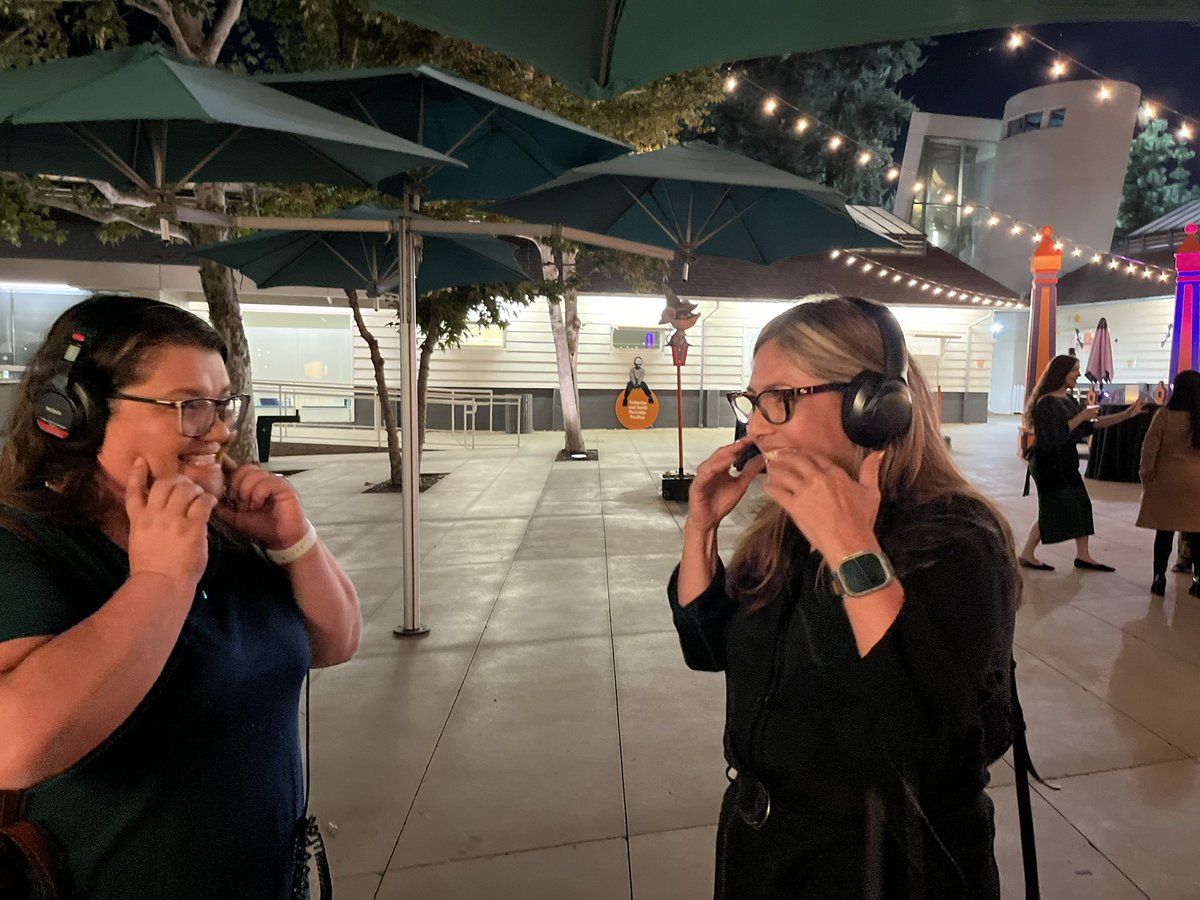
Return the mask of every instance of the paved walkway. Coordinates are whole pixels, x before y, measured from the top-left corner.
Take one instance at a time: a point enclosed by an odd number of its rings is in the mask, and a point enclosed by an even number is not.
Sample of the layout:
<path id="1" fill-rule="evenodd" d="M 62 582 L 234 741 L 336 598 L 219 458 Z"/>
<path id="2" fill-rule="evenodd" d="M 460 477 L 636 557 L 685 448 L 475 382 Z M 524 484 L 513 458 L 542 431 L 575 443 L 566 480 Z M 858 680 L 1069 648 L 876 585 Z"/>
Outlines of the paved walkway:
<path id="1" fill-rule="evenodd" d="M 657 477 L 675 459 L 674 431 L 659 429 L 645 433 L 600 432 L 588 435 L 600 463 L 553 463 L 560 436 L 538 433 L 516 448 L 427 452 L 424 469 L 451 473 L 421 498 L 423 619 L 433 630 L 423 639 L 399 641 L 399 497 L 360 494 L 364 484 L 387 476 L 382 455 L 276 458 L 272 469 L 306 469 L 294 477 L 311 517 L 358 586 L 366 619 L 362 647 L 352 663 L 318 673 L 313 681 L 313 808 L 323 824 L 340 900 L 567 898 L 571 900 L 694 900 L 711 896 L 714 827 L 724 780 L 721 747 L 723 678 L 684 667 L 665 603 L 664 586 L 678 554 L 683 510 L 657 497 Z M 1114 575 L 1075 572 L 1066 544 L 1044 551 L 1056 573 L 1029 573 L 1017 631 L 1019 669 L 1034 755 L 1044 774 L 1062 784 L 1059 793 L 1036 787 L 1035 806 L 1044 897 L 1051 898 L 1196 900 L 1200 888 L 1200 602 L 1187 596 L 1184 577 L 1175 577 L 1165 601 L 1149 597 L 1151 533 L 1134 528 L 1138 486 L 1091 483 L 1098 531 L 1093 553 L 1119 567 Z M 1004 508 L 1021 537 L 1033 519 L 1034 501 L 1020 498 L 1023 468 L 1014 455 L 1014 422 L 1003 420 L 986 425 L 948 427 L 960 465 Z M 999 762 L 993 784 L 1005 898 L 1023 898 L 1011 768 Z M 688 468 L 728 438 L 726 431 L 687 431 Z M 721 539 L 726 551 L 746 519 L 737 513 Z"/>

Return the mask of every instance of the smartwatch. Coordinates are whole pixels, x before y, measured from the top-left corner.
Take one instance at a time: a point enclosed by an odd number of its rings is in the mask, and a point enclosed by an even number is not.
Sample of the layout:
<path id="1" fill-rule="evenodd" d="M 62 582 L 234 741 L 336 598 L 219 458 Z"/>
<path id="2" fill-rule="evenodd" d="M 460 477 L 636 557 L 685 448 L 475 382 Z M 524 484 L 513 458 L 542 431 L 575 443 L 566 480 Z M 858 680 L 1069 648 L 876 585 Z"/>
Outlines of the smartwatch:
<path id="1" fill-rule="evenodd" d="M 844 558 L 831 572 L 835 592 L 844 597 L 859 597 L 879 590 L 891 583 L 896 576 L 888 559 L 882 554 L 871 552 L 863 552 Z"/>

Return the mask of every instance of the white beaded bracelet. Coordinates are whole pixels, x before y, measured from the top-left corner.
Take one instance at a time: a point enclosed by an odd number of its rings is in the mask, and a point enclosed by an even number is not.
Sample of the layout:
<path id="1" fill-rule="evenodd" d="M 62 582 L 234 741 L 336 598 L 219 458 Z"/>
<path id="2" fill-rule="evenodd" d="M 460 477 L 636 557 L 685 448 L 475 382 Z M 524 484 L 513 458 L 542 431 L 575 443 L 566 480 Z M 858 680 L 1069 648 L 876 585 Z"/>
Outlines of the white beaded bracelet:
<path id="1" fill-rule="evenodd" d="M 316 529 L 307 519 L 307 530 L 302 538 L 294 544 L 281 550 L 264 549 L 269 560 L 278 565 L 284 565 L 294 562 L 309 552 L 316 544 L 318 539 Z"/>

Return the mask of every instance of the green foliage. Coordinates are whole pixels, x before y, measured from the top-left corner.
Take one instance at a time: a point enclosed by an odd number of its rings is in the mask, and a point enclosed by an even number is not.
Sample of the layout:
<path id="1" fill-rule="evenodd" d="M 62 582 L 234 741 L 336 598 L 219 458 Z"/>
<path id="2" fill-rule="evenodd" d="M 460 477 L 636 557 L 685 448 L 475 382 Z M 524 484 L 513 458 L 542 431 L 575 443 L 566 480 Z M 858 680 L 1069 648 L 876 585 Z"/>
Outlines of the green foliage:
<path id="1" fill-rule="evenodd" d="M 428 64 L 457 73 L 470 80 L 643 149 L 659 148 L 673 141 L 681 125 L 698 126 L 709 104 L 720 97 L 715 68 L 670 76 L 618 99 L 598 102 L 582 99 L 553 79 L 520 62 L 469 43 L 415 27 L 390 15 L 371 10 L 366 0 L 260 0 L 255 5 L 256 14 L 272 24 L 280 54 L 275 66 L 286 71 Z"/>
<path id="2" fill-rule="evenodd" d="M 1195 152 L 1177 140 L 1168 129 L 1168 123 L 1162 119 L 1152 119 L 1133 139 L 1116 226 L 1116 236 L 1122 237 L 1186 203 L 1200 198 L 1200 186 L 1192 183 L 1191 174 L 1184 164 L 1196 157 Z"/>
<path id="3" fill-rule="evenodd" d="M 27 192 L 19 187 L 17 182 L 6 177 L 0 180 L 0 239 L 18 247 L 22 246 L 22 237 L 62 244 L 67 236 L 58 228 L 50 216 L 50 211 L 47 207 L 29 202 Z"/>
<path id="4" fill-rule="evenodd" d="M 744 76 L 784 101 L 773 115 L 763 115 L 763 91 L 745 84 L 713 106 L 703 126 L 687 135 L 698 137 L 838 190 L 851 202 L 883 205 L 889 191 L 881 175 L 889 162 L 892 146 L 916 107 L 895 89 L 900 80 L 923 66 L 922 48 L 927 45 L 910 40 L 868 46 L 837 49 L 752 61 L 737 67 Z M 817 120 L 863 144 L 874 153 L 871 162 L 861 167 L 856 160 L 856 149 L 847 145 L 832 153 L 825 144 L 829 135 L 817 127 L 797 135 L 794 126 L 801 114 Z M 798 113 L 786 104 L 794 104 L 802 111 Z"/>
<path id="5" fill-rule="evenodd" d="M 7 69 L 56 59 L 66 55 L 72 41 L 100 48 L 127 43 L 128 31 L 117 0 L 0 0 L 0 69 Z"/>
<path id="6" fill-rule="evenodd" d="M 437 348 L 442 350 L 459 347 L 467 337 L 472 326 L 485 327 L 497 326 L 507 327 L 511 313 L 516 309 L 527 306 L 546 293 L 547 284 L 531 281 L 518 283 L 477 284 L 447 289 L 429 293 L 417 299 L 417 325 L 427 340 L 432 334 Z"/>

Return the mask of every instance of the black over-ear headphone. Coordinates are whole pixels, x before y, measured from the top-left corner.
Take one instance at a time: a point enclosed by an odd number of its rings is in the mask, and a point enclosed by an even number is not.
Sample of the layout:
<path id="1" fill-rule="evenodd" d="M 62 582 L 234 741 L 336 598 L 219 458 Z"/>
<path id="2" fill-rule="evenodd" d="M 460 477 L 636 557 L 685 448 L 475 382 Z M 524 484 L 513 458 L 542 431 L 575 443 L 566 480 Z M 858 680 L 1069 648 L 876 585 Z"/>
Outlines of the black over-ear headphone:
<path id="1" fill-rule="evenodd" d="M 60 370 L 51 376 L 33 402 L 36 426 L 43 432 L 61 442 L 61 446 L 71 450 L 88 451 L 98 449 L 103 440 L 104 430 L 108 415 L 108 393 L 103 375 L 88 359 L 104 336 L 97 305 L 108 306 L 102 300 L 85 301 L 77 307 L 76 319 L 59 364 Z"/>
<path id="2" fill-rule="evenodd" d="M 884 373 L 864 369 L 855 377 L 843 393 L 842 414 L 843 428 L 852 442 L 868 449 L 878 449 L 898 440 L 908 433 L 912 420 L 912 399 L 907 381 L 908 357 L 903 331 L 892 313 L 885 306 L 860 298 L 848 298 L 876 324 L 882 339 L 885 358 Z"/>

